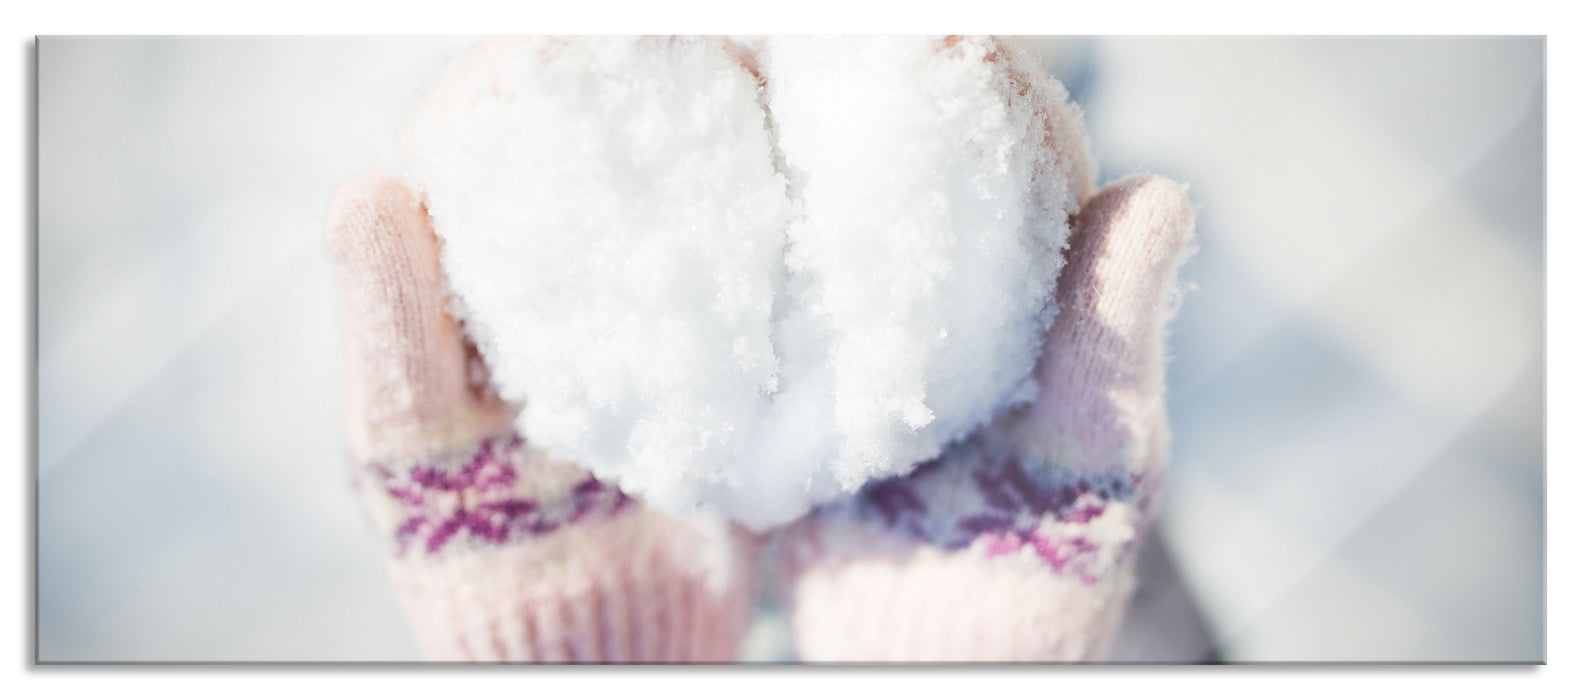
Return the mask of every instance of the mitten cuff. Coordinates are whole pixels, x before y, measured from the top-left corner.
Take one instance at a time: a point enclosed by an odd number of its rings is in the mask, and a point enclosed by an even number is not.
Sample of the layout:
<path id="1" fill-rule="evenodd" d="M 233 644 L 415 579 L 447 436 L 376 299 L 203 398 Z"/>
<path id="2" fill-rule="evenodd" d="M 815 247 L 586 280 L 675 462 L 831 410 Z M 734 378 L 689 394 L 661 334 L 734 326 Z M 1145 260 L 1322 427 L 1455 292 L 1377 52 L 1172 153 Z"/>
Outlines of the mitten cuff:
<path id="1" fill-rule="evenodd" d="M 876 556 L 848 557 L 819 547 L 819 538 L 798 538 L 789 562 L 788 598 L 796 644 L 804 662 L 1084 662 L 1104 659 L 1135 582 L 1129 561 L 1094 579 L 1054 569 L 1030 545 L 1010 557 L 987 543 L 950 551 L 933 545 L 889 546 L 890 556 Z M 849 532 L 839 536 L 846 540 L 865 537 Z"/>
<path id="2" fill-rule="evenodd" d="M 392 558 L 390 567 L 397 592 L 416 629 L 424 655 L 433 660 L 496 662 L 604 663 L 733 662 L 750 613 L 752 544 L 722 525 L 681 521 L 636 508 L 618 518 L 568 527 L 545 536 L 499 546 L 475 547 L 438 556 L 420 555 Z"/>

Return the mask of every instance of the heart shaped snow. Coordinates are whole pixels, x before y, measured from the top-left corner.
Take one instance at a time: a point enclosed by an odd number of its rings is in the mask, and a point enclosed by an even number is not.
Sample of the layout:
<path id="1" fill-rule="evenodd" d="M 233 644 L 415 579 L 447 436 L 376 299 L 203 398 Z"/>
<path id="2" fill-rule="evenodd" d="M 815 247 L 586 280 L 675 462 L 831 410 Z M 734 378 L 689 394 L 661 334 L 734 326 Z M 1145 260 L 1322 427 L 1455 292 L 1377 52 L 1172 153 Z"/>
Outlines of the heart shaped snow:
<path id="1" fill-rule="evenodd" d="M 1064 90 L 1021 51 L 1000 40 L 908 38 L 770 38 L 749 46 L 717 38 L 525 39 L 486 44 L 464 57 L 438 85 L 408 129 L 409 174 L 428 202 L 459 316 L 481 349 L 503 397 L 523 405 L 517 424 L 529 440 L 671 513 L 715 512 L 756 529 L 780 524 L 874 479 L 902 473 L 1036 392 L 1031 373 L 1055 310 L 1052 299 L 1069 217 L 1093 178 L 1084 136 Z"/>

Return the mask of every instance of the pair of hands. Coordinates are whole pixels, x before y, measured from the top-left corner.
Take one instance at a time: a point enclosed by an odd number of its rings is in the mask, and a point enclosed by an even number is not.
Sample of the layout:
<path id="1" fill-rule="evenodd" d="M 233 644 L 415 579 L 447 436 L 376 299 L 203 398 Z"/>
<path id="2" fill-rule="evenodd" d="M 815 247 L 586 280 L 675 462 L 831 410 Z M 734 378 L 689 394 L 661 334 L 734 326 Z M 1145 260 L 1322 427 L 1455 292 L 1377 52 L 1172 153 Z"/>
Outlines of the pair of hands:
<path id="1" fill-rule="evenodd" d="M 1148 518 L 1170 440 L 1163 402 L 1165 327 L 1176 305 L 1176 273 L 1192 246 L 1193 214 L 1182 187 L 1161 178 L 1133 175 L 1089 196 L 1075 220 L 1056 294 L 1059 310 L 1036 371 L 1041 390 L 1034 404 L 1011 412 L 906 477 L 873 484 L 853 498 L 820 509 L 783 530 L 779 565 L 799 652 L 805 659 L 884 660 L 929 659 L 1091 659 L 1102 653 L 1130 592 L 1130 558 Z M 327 238 L 340 289 L 349 441 L 364 502 L 374 523 L 391 540 L 390 570 L 428 657 L 504 660 L 733 660 L 750 605 L 762 538 L 706 520 L 674 518 L 649 510 L 575 466 L 544 459 L 512 432 L 514 409 L 497 398 L 477 351 L 450 315 L 436 237 L 420 197 L 394 178 L 363 176 L 346 185 L 331 206 Z"/>

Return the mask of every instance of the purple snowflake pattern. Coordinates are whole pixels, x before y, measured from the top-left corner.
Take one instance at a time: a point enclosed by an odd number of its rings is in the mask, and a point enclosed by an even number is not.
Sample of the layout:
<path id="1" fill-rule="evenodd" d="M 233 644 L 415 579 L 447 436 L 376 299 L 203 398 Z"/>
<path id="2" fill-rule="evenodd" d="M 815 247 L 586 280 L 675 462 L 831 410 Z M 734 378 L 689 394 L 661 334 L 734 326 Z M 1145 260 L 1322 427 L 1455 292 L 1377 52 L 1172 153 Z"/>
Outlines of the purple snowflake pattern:
<path id="1" fill-rule="evenodd" d="M 1154 483 L 1143 475 L 1116 469 L 1099 474 L 1081 473 L 1056 467 L 1038 470 L 1035 477 L 1013 453 L 985 449 L 970 443 L 920 467 L 911 474 L 870 484 L 858 494 L 857 515 L 915 541 L 927 542 L 951 551 L 981 543 L 988 557 L 1009 556 L 1029 549 L 1057 574 L 1073 574 L 1092 585 L 1103 576 L 1113 556 L 1086 525 L 1103 516 L 1111 509 L 1125 505 L 1145 513 L 1151 506 Z M 1136 543 L 1128 540 L 1121 548 L 1128 551 Z"/>
<path id="2" fill-rule="evenodd" d="M 459 538 L 475 543 L 498 545 L 526 536 L 541 536 L 596 515 L 613 516 L 625 510 L 633 501 L 621 491 L 590 476 L 574 485 L 563 497 L 543 503 L 518 492 L 519 468 L 525 461 L 525 442 L 520 435 L 484 440 L 470 457 L 450 468 L 423 461 L 401 470 L 374 462 L 363 469 L 402 513 L 393 533 L 398 554 L 405 554 L 416 544 L 432 555 Z"/>

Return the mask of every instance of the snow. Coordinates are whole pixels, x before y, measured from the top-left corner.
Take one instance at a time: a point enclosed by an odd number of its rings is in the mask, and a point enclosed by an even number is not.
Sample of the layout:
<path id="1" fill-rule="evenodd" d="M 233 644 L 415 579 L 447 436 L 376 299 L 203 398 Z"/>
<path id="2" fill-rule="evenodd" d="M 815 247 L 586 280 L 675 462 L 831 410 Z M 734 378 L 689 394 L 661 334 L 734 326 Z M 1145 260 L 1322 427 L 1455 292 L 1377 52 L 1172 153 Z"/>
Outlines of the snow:
<path id="1" fill-rule="evenodd" d="M 1055 309 L 1052 297 L 1070 215 L 1092 179 L 1085 146 L 1062 88 L 1013 45 L 990 39 L 773 37 L 745 44 L 719 38 L 520 39 L 486 45 L 458 62 L 408 128 L 408 176 L 428 201 L 458 316 L 479 346 L 504 397 L 524 406 L 517 422 L 527 439 L 672 514 L 716 513 L 758 530 L 782 524 L 871 480 L 903 473 L 1037 392 L 1032 369 Z"/>

